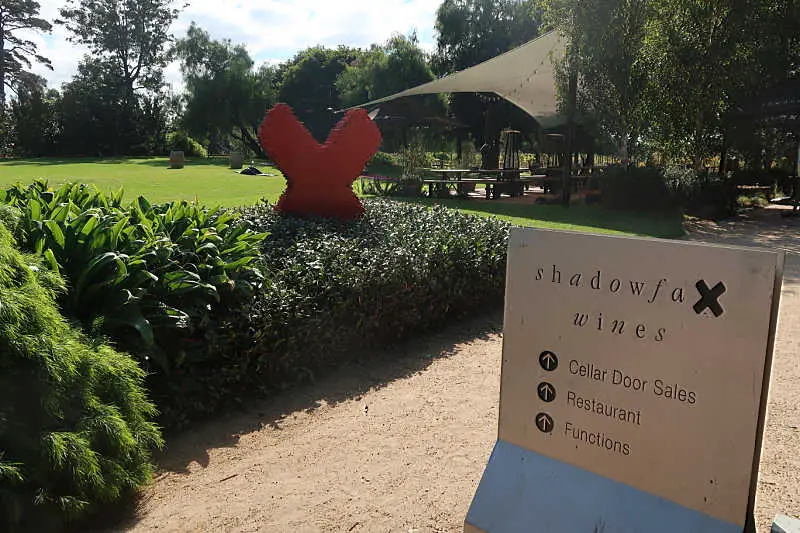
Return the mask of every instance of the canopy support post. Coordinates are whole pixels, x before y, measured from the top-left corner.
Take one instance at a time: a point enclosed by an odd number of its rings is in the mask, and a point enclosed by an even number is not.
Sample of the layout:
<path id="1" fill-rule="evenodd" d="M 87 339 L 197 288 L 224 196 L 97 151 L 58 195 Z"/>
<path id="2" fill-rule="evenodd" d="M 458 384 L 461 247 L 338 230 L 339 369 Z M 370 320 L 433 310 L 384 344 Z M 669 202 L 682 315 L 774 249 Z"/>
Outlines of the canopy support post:
<path id="1" fill-rule="evenodd" d="M 569 207 L 570 203 L 572 179 L 571 181 L 572 169 L 572 163 L 575 141 L 575 128 L 574 123 L 577 101 L 577 79 L 578 75 L 577 71 L 575 58 L 576 50 L 576 39 L 573 39 L 573 44 L 572 49 L 568 52 L 569 72 L 568 90 L 567 113 L 567 129 L 564 150 L 565 148 L 562 190 L 562 203 L 564 207 Z"/>

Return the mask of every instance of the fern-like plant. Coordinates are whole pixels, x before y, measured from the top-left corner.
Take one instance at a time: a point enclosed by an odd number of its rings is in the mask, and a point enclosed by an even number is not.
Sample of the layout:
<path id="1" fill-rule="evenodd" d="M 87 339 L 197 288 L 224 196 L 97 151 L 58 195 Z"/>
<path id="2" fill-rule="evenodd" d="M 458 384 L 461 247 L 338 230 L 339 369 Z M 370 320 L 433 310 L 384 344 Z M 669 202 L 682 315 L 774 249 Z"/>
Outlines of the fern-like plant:
<path id="1" fill-rule="evenodd" d="M 64 523 L 81 517 L 102 505 L 114 501 L 147 483 L 151 478 L 150 451 L 162 445 L 160 430 L 151 422 L 157 411 L 143 389 L 144 373 L 133 359 L 102 344 L 91 341 L 70 326 L 59 313 L 55 301 L 56 292 L 65 289 L 59 277 L 41 264 L 39 258 L 22 254 L 13 247 L 10 233 L 0 224 L 0 531 L 58 531 Z"/>

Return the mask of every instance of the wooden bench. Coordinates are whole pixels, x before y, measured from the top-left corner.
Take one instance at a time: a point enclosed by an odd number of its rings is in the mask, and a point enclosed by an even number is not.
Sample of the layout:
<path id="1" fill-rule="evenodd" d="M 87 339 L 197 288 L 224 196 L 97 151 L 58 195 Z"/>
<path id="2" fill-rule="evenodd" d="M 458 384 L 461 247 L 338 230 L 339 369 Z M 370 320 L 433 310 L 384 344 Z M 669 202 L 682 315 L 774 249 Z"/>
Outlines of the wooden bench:
<path id="1" fill-rule="evenodd" d="M 423 187 L 428 185 L 428 195 L 432 197 L 435 193 L 440 196 L 449 195 L 449 186 L 455 186 L 458 194 L 464 195 L 465 188 L 464 185 L 476 185 L 481 184 L 486 185 L 486 199 L 499 198 L 501 194 L 505 193 L 513 196 L 522 194 L 524 185 L 537 183 L 538 178 L 534 177 L 519 178 L 510 180 L 493 177 L 468 177 L 470 178 L 450 179 L 422 179 Z"/>

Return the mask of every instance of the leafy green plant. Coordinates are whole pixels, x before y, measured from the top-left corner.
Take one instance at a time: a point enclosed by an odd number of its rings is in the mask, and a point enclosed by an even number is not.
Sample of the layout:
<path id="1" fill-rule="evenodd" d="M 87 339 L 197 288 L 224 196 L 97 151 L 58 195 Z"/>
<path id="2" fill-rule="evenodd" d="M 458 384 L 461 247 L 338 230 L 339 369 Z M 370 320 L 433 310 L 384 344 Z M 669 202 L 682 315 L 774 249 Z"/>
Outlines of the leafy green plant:
<path id="1" fill-rule="evenodd" d="M 47 265 L 66 276 L 70 288 L 61 298 L 65 310 L 91 332 L 102 333 L 139 356 L 150 371 L 147 382 L 162 412 L 161 422 L 174 429 L 219 409 L 244 402 L 248 391 L 269 391 L 368 348 L 385 345 L 503 300 L 508 224 L 496 220 L 461 214 L 445 208 L 428 208 L 377 200 L 366 201 L 367 215 L 357 222 L 280 217 L 267 203 L 235 213 L 182 204 L 150 205 L 143 197 L 123 206 L 120 195 L 105 196 L 85 186 L 70 185 L 49 192 L 44 182 L 5 190 L 0 199 L 20 213 L 17 231 L 26 248 L 39 254 Z M 152 348 L 145 342 L 152 335 Z"/>
<path id="2" fill-rule="evenodd" d="M 383 166 L 399 166 L 400 164 L 399 158 L 394 154 L 379 151 L 370 158 L 368 165 Z"/>
<path id="3" fill-rule="evenodd" d="M 765 196 L 761 195 L 739 195 L 736 201 L 738 207 L 743 209 L 752 208 L 764 208 L 768 206 L 770 202 Z"/>
<path id="4" fill-rule="evenodd" d="M 673 167 L 663 170 L 657 167 L 633 167 L 627 168 L 616 166 L 605 170 L 597 179 L 602 192 L 602 205 L 607 208 L 650 212 L 681 211 L 694 216 L 711 219 L 724 218 L 735 215 L 737 207 L 737 194 L 735 181 L 724 177 L 691 169 Z"/>
<path id="5" fill-rule="evenodd" d="M 10 233 L 0 224 L 0 407 L 0 528 L 4 531 L 58 531 L 63 523 L 80 518 L 148 483 L 151 478 L 150 451 L 163 443 L 159 431 L 151 420 L 157 412 L 143 390 L 144 373 L 132 359 L 100 343 L 91 341 L 70 327 L 60 315 L 55 302 L 55 291 L 65 289 L 59 278 L 42 266 L 40 258 L 22 255 L 12 247 Z"/>
<path id="6" fill-rule="evenodd" d="M 225 211 L 200 207 L 186 202 L 155 205 L 140 197 L 127 207 L 122 205 L 122 191 L 107 196 L 86 185 L 67 184 L 52 192 L 42 181 L 26 186 L 18 185 L 0 193 L 0 201 L 20 212 L 16 233 L 22 247 L 41 256 L 49 268 L 65 277 L 69 290 L 59 298 L 64 312 L 79 321 L 86 331 L 110 337 L 118 346 L 139 356 L 147 369 L 157 372 L 149 380 L 158 398 L 172 399 L 174 375 L 195 360 L 213 357 L 208 352 L 208 338 L 213 336 L 218 324 L 236 309 L 248 307 L 263 279 L 257 264 L 259 258 L 258 243 L 267 236 L 253 232 Z"/>

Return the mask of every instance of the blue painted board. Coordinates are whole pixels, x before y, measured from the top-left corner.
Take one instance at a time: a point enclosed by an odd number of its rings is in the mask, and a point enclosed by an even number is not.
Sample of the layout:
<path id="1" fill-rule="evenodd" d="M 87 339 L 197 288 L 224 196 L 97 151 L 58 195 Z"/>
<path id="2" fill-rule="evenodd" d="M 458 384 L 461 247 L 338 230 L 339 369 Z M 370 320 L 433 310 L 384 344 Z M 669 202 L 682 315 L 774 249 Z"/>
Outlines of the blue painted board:
<path id="1" fill-rule="evenodd" d="M 610 479 L 500 440 L 495 446 L 465 521 L 488 533 L 742 533 L 742 526 L 726 522 Z"/>

